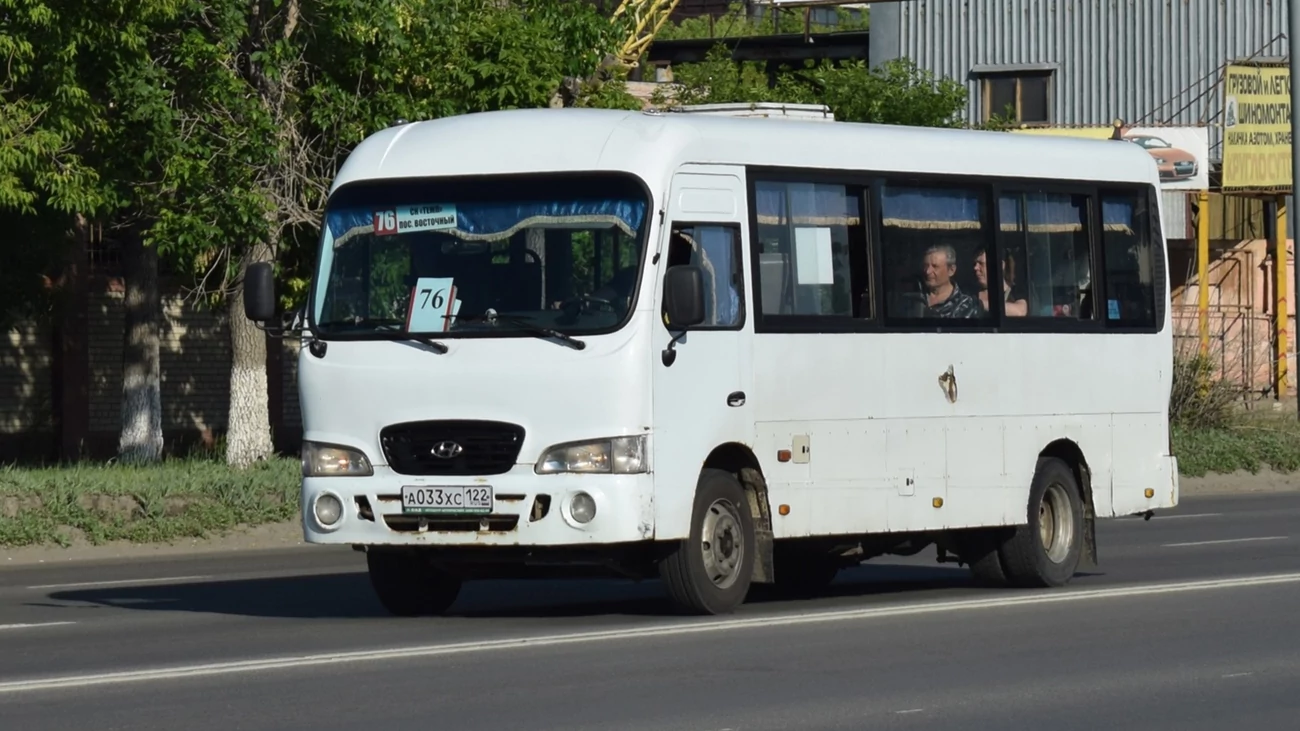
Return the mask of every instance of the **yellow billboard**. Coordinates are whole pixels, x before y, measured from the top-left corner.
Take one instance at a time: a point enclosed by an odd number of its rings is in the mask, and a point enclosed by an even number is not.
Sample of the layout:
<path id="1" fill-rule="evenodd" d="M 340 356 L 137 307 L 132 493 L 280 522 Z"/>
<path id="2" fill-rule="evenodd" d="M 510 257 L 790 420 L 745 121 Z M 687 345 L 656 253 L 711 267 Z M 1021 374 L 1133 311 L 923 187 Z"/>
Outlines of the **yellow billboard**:
<path id="1" fill-rule="evenodd" d="M 1282 67 L 1228 65 L 1224 80 L 1224 126 L 1222 187 L 1226 190 L 1289 190 L 1292 184 L 1290 82 L 1289 68 Z"/>

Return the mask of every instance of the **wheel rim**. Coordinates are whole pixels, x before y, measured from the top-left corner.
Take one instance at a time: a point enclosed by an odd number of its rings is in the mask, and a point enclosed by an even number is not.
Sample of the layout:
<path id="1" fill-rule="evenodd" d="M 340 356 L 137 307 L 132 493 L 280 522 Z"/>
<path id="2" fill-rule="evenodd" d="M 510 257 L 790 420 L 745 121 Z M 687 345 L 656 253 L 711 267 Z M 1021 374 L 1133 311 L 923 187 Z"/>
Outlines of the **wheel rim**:
<path id="1" fill-rule="evenodd" d="M 727 589 L 739 580 L 746 549 L 739 512 L 734 504 L 726 500 L 715 500 L 706 511 L 701 533 L 702 550 L 705 573 L 713 584 L 720 589 Z"/>
<path id="2" fill-rule="evenodd" d="M 1069 554 L 1074 542 L 1074 533 L 1073 508 L 1063 485 L 1053 483 L 1046 490 L 1040 504 L 1039 525 L 1041 542 L 1048 559 L 1055 563 L 1062 563 Z"/>

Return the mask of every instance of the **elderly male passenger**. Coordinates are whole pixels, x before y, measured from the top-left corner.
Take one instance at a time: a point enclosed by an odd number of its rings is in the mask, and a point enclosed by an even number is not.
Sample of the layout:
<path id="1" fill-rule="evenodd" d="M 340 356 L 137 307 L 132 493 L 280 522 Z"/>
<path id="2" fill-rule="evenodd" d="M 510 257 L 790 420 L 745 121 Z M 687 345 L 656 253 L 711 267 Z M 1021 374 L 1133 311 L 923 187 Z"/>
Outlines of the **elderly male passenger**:
<path id="1" fill-rule="evenodd" d="M 985 316 L 986 312 L 976 298 L 962 291 L 953 279 L 957 271 L 957 257 L 955 249 L 951 245 L 941 244 L 927 248 L 923 261 L 923 279 L 925 290 L 924 294 L 914 296 L 924 297 L 923 309 L 919 316 L 938 318 L 976 318 Z"/>

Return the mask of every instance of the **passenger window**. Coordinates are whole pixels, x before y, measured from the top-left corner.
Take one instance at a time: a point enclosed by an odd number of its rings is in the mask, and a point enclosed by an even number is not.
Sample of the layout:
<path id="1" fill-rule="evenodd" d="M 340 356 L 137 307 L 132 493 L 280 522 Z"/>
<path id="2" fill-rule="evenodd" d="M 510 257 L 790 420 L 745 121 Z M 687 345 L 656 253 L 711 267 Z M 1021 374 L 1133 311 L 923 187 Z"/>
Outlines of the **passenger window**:
<path id="1" fill-rule="evenodd" d="M 1147 327 L 1156 324 L 1156 269 L 1157 243 L 1151 236 L 1151 210 L 1146 195 L 1134 193 L 1105 193 L 1101 197 L 1104 229 L 1102 237 L 1105 261 L 1106 303 L 1106 320 L 1126 326 Z"/>
<path id="2" fill-rule="evenodd" d="M 871 317 L 866 258 L 865 232 L 861 212 L 861 189 L 836 184 L 760 181 L 755 184 L 758 251 L 758 285 L 761 295 L 761 312 L 766 316 L 816 316 Z"/>
<path id="3" fill-rule="evenodd" d="M 678 224 L 671 229 L 667 258 L 667 267 L 682 265 L 699 266 L 704 272 L 705 298 L 705 321 L 692 329 L 713 328 L 736 328 L 743 322 L 743 275 L 740 227 L 730 224 Z"/>
<path id="4" fill-rule="evenodd" d="M 1009 297 L 1022 299 L 1026 302 L 1025 313 L 1030 317 L 1092 320 L 1094 316 L 1090 247 L 1089 200 L 1087 195 L 1041 192 L 1002 194 L 999 204 L 1001 221 L 1000 243 L 1011 291 Z"/>
<path id="5" fill-rule="evenodd" d="M 990 317 L 990 312 L 982 296 L 987 280 L 980 256 L 987 246 L 989 212 L 985 197 L 978 189 L 897 184 L 886 184 L 882 189 L 881 210 L 882 225 L 880 246 L 883 252 L 886 317 L 922 319 L 978 319 Z"/>

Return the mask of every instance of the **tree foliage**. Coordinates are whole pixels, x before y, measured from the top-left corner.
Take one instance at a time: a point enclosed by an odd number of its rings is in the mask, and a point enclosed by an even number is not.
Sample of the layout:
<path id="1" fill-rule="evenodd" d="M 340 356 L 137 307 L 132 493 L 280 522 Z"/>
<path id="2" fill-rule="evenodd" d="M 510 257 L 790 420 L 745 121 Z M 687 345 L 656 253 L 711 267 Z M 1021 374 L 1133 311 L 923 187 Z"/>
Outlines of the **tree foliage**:
<path id="1" fill-rule="evenodd" d="M 725 39 L 786 34 L 802 34 L 807 30 L 812 33 L 864 31 L 869 29 L 869 10 L 865 8 L 848 8 L 837 6 L 816 7 L 817 15 L 811 16 L 806 28 L 804 15 L 805 7 L 787 8 L 731 2 L 725 12 L 714 18 L 706 15 L 686 18 L 665 25 L 657 35 L 657 39 L 668 40 L 711 38 Z M 821 22 L 827 12 L 836 18 L 830 23 Z"/>
<path id="2" fill-rule="evenodd" d="M 285 229 L 314 228 L 330 179 L 346 153 L 364 137 L 400 119 L 426 119 L 497 109 L 544 106 L 562 77 L 590 73 L 623 32 L 589 4 L 549 0 L 396 0 L 381 3 L 353 0 L 0 0 L 0 53 L 9 61 L 0 88 L 0 209 L 34 217 L 54 212 L 140 226 L 146 241 L 196 276 L 206 292 L 221 297 L 240 271 L 235 250 L 259 240 L 278 247 Z"/>
<path id="3" fill-rule="evenodd" d="M 47 208 L 67 213 L 97 209 L 103 202 L 94 192 L 100 178 L 95 170 L 82 160 L 75 146 L 84 129 L 102 129 L 94 100 L 79 82 L 78 65 L 84 63 L 85 29 L 76 18 L 69 18 L 56 3 L 39 0 L 0 0 L 0 16 L 6 20 L 0 27 L 0 56 L 6 60 L 5 75 L 0 84 L 0 206 L 32 215 Z"/>
<path id="4" fill-rule="evenodd" d="M 704 62 L 674 67 L 674 83 L 657 90 L 653 102 L 660 105 L 773 102 L 826 104 L 839 121 L 939 127 L 964 126 L 963 114 L 967 101 L 967 89 L 953 79 L 937 78 L 908 59 L 896 59 L 870 68 L 861 60 L 835 65 L 829 62 L 809 63 L 800 68 L 778 72 L 771 80 L 760 63 L 735 63 L 726 45 L 720 44 L 713 48 Z"/>

